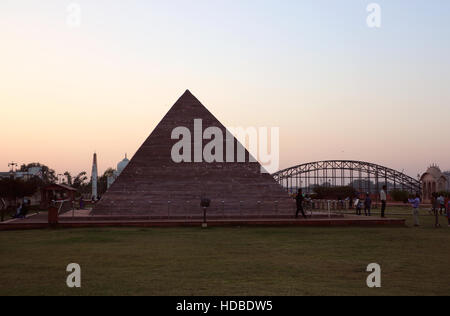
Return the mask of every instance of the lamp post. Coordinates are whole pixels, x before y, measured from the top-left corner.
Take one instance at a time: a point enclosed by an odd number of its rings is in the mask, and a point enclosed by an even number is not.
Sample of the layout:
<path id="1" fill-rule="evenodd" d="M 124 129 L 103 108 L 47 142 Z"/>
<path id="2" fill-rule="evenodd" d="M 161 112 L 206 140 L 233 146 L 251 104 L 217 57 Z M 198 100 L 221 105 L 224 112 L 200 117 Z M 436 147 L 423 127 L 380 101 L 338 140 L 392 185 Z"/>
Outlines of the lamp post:
<path id="1" fill-rule="evenodd" d="M 17 168 L 18 164 L 14 162 L 10 162 L 12 163 L 8 163 L 8 167 L 11 167 L 11 171 L 14 172 L 15 172 L 14 168 Z"/>
<path id="2" fill-rule="evenodd" d="M 206 228 L 208 227 L 207 224 L 206 212 L 208 207 L 210 206 L 211 200 L 207 198 L 202 198 L 201 201 L 200 205 L 203 209 L 203 219 L 202 228 Z"/>
<path id="3" fill-rule="evenodd" d="M 10 172 L 10 178 L 13 179 L 15 178 L 15 172 L 16 172 L 15 168 L 17 169 L 18 164 L 14 162 L 10 162 L 12 163 L 8 163 L 8 167 L 11 167 Z"/>

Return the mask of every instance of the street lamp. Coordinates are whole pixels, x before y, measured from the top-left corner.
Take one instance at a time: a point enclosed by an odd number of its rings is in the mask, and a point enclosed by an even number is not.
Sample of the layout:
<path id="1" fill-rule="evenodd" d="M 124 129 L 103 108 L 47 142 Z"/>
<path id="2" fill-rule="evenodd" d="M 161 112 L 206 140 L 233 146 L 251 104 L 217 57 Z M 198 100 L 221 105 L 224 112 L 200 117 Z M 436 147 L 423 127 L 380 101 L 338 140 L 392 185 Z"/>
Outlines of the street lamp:
<path id="1" fill-rule="evenodd" d="M 211 200 L 207 198 L 202 198 L 201 201 L 200 205 L 203 209 L 203 219 L 202 228 L 207 228 L 206 211 L 209 206 L 210 206 Z"/>
<path id="2" fill-rule="evenodd" d="M 13 172 L 15 172 L 14 168 L 16 167 L 17 169 L 18 164 L 14 162 L 10 162 L 12 163 L 8 163 L 8 167 L 11 167 L 11 172 L 15 173 Z"/>

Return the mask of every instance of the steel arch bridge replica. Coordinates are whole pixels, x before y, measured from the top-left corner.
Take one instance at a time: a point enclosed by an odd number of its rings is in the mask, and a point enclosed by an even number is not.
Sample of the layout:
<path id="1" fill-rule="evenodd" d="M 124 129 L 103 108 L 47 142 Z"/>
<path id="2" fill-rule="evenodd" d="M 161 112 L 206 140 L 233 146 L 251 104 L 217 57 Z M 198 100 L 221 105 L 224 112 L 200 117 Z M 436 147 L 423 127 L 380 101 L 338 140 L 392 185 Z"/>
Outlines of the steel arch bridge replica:
<path id="1" fill-rule="evenodd" d="M 315 186 L 327 185 L 330 186 L 352 186 L 360 192 L 379 192 L 383 185 L 387 185 L 389 189 L 397 189 L 414 193 L 421 192 L 421 182 L 403 173 L 390 168 L 367 162 L 347 160 L 329 160 L 306 163 L 285 169 L 273 174 L 276 181 L 291 193 L 300 188 L 305 189 L 309 194 Z"/>

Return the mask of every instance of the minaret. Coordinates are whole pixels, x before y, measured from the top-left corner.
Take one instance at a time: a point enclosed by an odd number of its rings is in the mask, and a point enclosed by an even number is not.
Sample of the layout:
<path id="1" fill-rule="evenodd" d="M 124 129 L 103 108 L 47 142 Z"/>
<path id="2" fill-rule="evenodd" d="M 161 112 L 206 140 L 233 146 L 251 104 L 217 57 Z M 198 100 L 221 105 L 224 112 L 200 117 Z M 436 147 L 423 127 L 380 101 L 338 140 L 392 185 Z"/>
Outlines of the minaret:
<path id="1" fill-rule="evenodd" d="M 97 155 L 95 152 L 93 158 L 93 163 L 91 179 L 92 183 L 92 199 L 93 199 L 97 200 L 98 194 L 97 188 L 98 186 L 98 178 L 97 159 Z"/>

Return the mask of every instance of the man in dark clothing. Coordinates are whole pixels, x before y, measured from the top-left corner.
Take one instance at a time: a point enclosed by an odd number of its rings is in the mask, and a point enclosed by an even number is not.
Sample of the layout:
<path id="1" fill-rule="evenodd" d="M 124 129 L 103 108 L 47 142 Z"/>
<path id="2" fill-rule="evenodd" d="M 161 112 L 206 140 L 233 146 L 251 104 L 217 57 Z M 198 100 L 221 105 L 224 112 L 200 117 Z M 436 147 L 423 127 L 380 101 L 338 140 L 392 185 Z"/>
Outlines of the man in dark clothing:
<path id="1" fill-rule="evenodd" d="M 364 204 L 365 208 L 365 215 L 367 216 L 371 216 L 371 212 L 372 200 L 369 193 L 367 193 L 366 196 Z"/>
<path id="2" fill-rule="evenodd" d="M 387 204 L 387 187 L 388 186 L 384 185 L 381 192 L 380 193 L 380 199 L 382 204 L 381 207 L 381 217 L 383 218 L 385 217 L 385 213 Z"/>
<path id="3" fill-rule="evenodd" d="M 296 215 L 296 217 L 297 219 L 300 211 L 305 219 L 306 219 L 306 215 L 305 215 L 303 206 L 304 198 L 302 193 L 302 189 L 299 189 L 296 198 L 297 210 Z"/>

